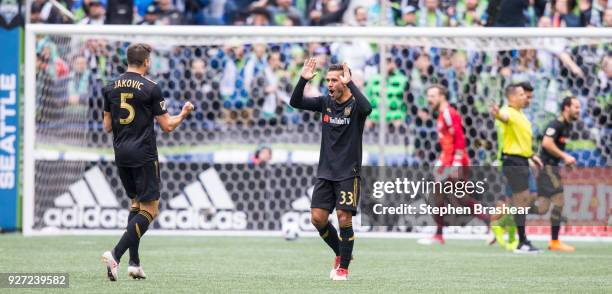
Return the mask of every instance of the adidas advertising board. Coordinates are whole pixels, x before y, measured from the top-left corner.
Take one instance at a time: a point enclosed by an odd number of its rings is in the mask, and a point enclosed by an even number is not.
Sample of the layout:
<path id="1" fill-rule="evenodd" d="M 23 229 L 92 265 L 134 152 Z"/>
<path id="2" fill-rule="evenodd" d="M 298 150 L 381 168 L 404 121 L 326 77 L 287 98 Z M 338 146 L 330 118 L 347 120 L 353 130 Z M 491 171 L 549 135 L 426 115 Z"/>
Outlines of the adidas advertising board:
<path id="1" fill-rule="evenodd" d="M 229 194 L 215 169 L 210 168 L 197 175 L 197 180 L 189 184 L 184 188 L 184 192 L 173 198 L 168 203 L 169 209 L 161 211 L 158 220 L 161 229 L 198 229 L 243 230 L 247 228 L 246 221 L 246 215 L 244 212 L 235 210 L 235 206 Z"/>
<path id="2" fill-rule="evenodd" d="M 161 186 L 160 213 L 153 224 L 153 228 L 163 230 L 280 230 L 284 221 L 295 222 L 299 219 L 301 230 L 311 230 L 309 209 L 311 196 L 314 180 L 315 166 L 296 164 L 277 164 L 269 166 L 255 166 L 244 164 L 212 164 L 204 163 L 160 162 Z M 123 229 L 127 221 L 130 200 L 126 195 L 113 162 L 77 162 L 37 161 L 37 170 L 41 171 L 36 176 L 36 201 L 34 229 L 38 230 Z M 63 182 L 56 182 L 57 174 L 61 169 Z"/>

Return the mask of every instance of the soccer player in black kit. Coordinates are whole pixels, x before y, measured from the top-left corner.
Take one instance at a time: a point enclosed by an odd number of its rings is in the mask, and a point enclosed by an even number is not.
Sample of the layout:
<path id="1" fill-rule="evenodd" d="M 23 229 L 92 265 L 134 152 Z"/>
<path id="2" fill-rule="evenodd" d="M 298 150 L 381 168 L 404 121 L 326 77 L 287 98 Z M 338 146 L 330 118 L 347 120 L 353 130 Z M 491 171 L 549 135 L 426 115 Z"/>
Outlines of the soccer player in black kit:
<path id="1" fill-rule="evenodd" d="M 160 195 L 160 175 L 153 118 L 155 118 L 164 132 L 170 132 L 180 125 L 193 109 L 193 105 L 189 101 L 184 105 L 180 114 L 172 117 L 167 113 L 165 104 L 160 87 L 154 82 L 143 76 L 147 73 L 150 63 L 150 55 L 152 48 L 145 44 L 133 44 L 127 48 L 128 67 L 126 72 L 110 83 L 103 89 L 104 105 L 103 125 L 106 132 L 112 132 L 115 160 L 120 178 L 128 196 L 131 200 L 131 207 L 126 231 L 112 251 L 105 252 L 102 256 L 102 260 L 107 269 L 107 276 L 112 281 L 116 281 L 119 263 L 124 253 L 129 249 L 130 255 L 128 270 L 128 276 L 137 279 L 145 278 L 138 255 L 139 242 L 158 213 L 158 206 Z"/>
<path id="2" fill-rule="evenodd" d="M 311 207 L 311 221 L 323 239 L 335 253 L 335 262 L 329 277 L 334 280 L 347 280 L 349 264 L 351 260 L 354 240 L 354 234 L 352 226 L 352 217 L 356 215 L 359 198 L 360 173 L 362 157 L 362 136 L 367 116 L 373 111 L 369 102 L 352 81 L 350 71 L 347 65 L 334 64 L 329 67 L 326 80 L 330 95 L 312 98 L 303 98 L 303 92 L 307 82 L 315 76 L 316 59 L 312 58 L 305 61 L 301 76 L 291 96 L 290 105 L 295 108 L 322 113 L 322 137 L 317 179 L 313 193 Z M 340 235 L 329 221 L 329 214 L 336 209 L 340 230 Z"/>
<path id="3" fill-rule="evenodd" d="M 551 240 L 548 247 L 550 251 L 570 252 L 574 252 L 574 247 L 559 241 L 559 234 L 564 204 L 563 186 L 559 172 L 559 164 L 562 160 L 567 168 L 576 166 L 576 159 L 565 151 L 565 147 L 566 143 L 569 138 L 573 122 L 579 119 L 580 111 L 580 101 L 575 97 L 566 97 L 561 104 L 561 115 L 550 123 L 545 131 L 541 146 L 541 159 L 544 165 L 537 178 L 538 201 L 534 211 L 540 214 L 546 214 L 549 210 L 552 201 L 552 209 L 550 214 L 551 228 Z"/>

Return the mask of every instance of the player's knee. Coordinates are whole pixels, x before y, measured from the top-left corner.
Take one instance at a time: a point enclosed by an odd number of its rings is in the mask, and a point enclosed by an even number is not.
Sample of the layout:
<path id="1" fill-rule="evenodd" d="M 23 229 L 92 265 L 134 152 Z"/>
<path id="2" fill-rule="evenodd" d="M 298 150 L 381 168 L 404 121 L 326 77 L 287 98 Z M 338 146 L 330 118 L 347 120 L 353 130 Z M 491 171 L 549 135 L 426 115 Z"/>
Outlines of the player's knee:
<path id="1" fill-rule="evenodd" d="M 131 199 L 131 209 L 134 210 L 139 210 L 140 208 L 140 204 L 137 200 L 133 199 Z"/>
<path id="2" fill-rule="evenodd" d="M 547 213 L 549 209 L 549 205 L 539 204 L 535 207 L 537 207 L 537 214 L 543 215 Z"/>
<path id="3" fill-rule="evenodd" d="M 518 193 L 513 194 L 512 199 L 512 203 L 514 206 L 521 207 L 528 207 L 530 202 L 530 197 L 528 189 Z"/>
<path id="4" fill-rule="evenodd" d="M 352 224 L 352 213 L 349 211 L 337 210 L 338 221 L 340 226 L 343 227 Z"/>
<path id="5" fill-rule="evenodd" d="M 153 201 L 149 202 L 141 202 L 140 205 L 140 209 L 143 210 L 147 211 L 151 216 L 154 220 L 156 218 L 159 212 L 158 209 L 158 201 Z"/>
<path id="6" fill-rule="evenodd" d="M 541 215 L 545 214 L 548 212 L 550 205 L 550 201 L 549 203 L 548 199 L 539 199 L 536 205 L 537 207 L 537 213 Z"/>
<path id="7" fill-rule="evenodd" d="M 311 223 L 317 228 L 322 228 L 327 225 L 328 219 L 322 215 L 315 213 L 311 213 Z"/>
<path id="8" fill-rule="evenodd" d="M 152 208 L 150 211 L 148 211 L 154 219 L 158 216 L 159 212 L 159 211 L 157 207 Z"/>
<path id="9" fill-rule="evenodd" d="M 552 197 L 552 203 L 556 206 L 563 207 L 564 205 L 564 199 L 563 194 L 559 193 L 561 194 L 557 194 Z"/>

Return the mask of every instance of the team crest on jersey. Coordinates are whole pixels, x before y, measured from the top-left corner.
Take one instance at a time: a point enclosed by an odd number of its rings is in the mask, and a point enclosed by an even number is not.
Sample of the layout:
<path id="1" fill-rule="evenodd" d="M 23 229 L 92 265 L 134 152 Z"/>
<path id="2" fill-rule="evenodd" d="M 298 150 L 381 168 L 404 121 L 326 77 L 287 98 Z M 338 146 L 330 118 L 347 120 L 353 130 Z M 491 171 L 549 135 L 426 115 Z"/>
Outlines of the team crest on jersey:
<path id="1" fill-rule="evenodd" d="M 326 108 L 326 111 L 329 113 L 331 113 L 331 109 L 330 108 Z"/>
<path id="2" fill-rule="evenodd" d="M 167 110 L 166 101 L 164 100 L 162 101 L 160 101 L 160 105 L 161 109 L 165 111 Z"/>
<path id="3" fill-rule="evenodd" d="M 346 116 L 350 116 L 352 108 L 351 106 L 346 106 L 348 107 L 345 107 L 344 111 L 344 115 Z"/>
<path id="4" fill-rule="evenodd" d="M 550 137 L 551 137 L 555 134 L 556 130 L 553 128 L 548 128 L 546 131 L 546 135 Z"/>

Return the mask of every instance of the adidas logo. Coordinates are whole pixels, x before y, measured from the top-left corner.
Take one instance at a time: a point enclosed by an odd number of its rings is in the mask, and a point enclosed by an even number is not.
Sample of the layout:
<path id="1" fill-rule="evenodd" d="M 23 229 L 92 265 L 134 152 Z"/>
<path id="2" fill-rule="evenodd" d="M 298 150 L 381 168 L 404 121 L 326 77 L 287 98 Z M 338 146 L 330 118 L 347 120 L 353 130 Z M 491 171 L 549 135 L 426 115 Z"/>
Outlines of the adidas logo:
<path id="1" fill-rule="evenodd" d="M 46 227 L 65 228 L 103 228 L 108 229 L 123 228 L 127 221 L 128 211 L 121 208 L 117 199 L 100 168 L 96 166 L 85 172 L 84 178 L 70 185 L 69 192 L 62 194 L 54 199 L 54 208 L 47 209 L 43 215 L 43 223 Z"/>
<path id="2" fill-rule="evenodd" d="M 311 186 L 306 192 L 306 194 L 295 200 L 291 204 L 291 210 L 284 213 L 281 218 L 281 229 L 283 232 L 285 228 L 297 226 L 301 231 L 310 231 L 315 230 L 311 223 L 310 212 L 310 206 L 312 201 L 312 197 L 314 186 Z M 334 222 L 333 217 L 331 222 Z"/>
<path id="3" fill-rule="evenodd" d="M 156 220 L 161 229 L 196 229 L 243 230 L 247 228 L 247 214 L 242 211 L 235 211 L 234 203 L 215 169 L 211 167 L 197 176 L 198 180 L 186 186 L 182 193 L 172 198 L 168 204 L 169 209 L 162 210 Z M 120 206 L 117 198 L 99 167 L 95 166 L 85 172 L 84 177 L 71 185 L 68 192 L 60 195 L 54 199 L 54 207 L 46 210 L 43 215 L 43 223 L 46 228 L 86 228 L 123 229 L 127 221 L 129 210 Z"/>
<path id="4" fill-rule="evenodd" d="M 186 186 L 180 194 L 172 198 L 168 203 L 169 209 L 161 211 L 157 220 L 162 229 L 201 229 L 208 230 L 212 229 L 225 230 L 242 230 L 247 229 L 247 216 L 245 212 L 241 211 L 235 211 L 235 206 L 229 194 L 215 169 L 211 167 L 205 171 L 199 174 L 196 181 Z"/>

